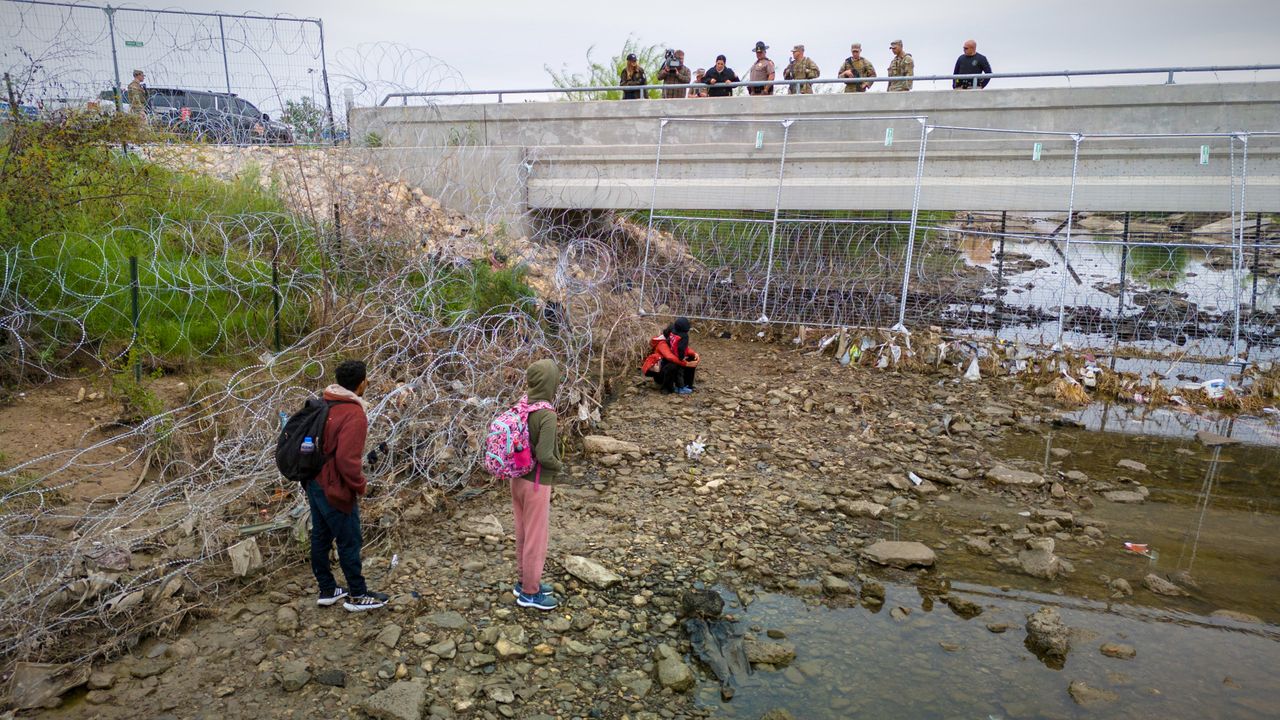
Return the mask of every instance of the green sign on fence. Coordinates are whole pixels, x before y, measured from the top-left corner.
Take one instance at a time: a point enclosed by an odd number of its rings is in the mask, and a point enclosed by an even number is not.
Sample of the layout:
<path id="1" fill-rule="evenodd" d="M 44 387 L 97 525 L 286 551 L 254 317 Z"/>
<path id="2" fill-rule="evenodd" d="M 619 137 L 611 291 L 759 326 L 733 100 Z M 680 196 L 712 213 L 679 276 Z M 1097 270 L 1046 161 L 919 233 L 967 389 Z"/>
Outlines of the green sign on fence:
<path id="1" fill-rule="evenodd" d="M 130 40 L 126 40 L 124 44 L 127 47 L 144 47 L 144 42 L 142 41 Z"/>

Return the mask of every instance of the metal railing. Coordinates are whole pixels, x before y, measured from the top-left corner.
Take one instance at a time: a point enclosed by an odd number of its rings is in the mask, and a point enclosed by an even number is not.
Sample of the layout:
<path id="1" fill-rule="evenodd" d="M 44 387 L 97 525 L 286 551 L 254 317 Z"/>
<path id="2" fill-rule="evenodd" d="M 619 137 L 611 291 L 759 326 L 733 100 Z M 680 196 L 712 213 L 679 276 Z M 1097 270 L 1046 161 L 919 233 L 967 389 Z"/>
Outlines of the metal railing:
<path id="1" fill-rule="evenodd" d="M 888 83 L 898 81 L 922 82 L 951 80 L 1061 78 L 1109 76 L 1166 75 L 1166 84 L 1174 84 L 1175 74 L 1256 72 L 1280 70 L 1280 64 L 1261 64 L 1257 65 L 1156 67 L 1119 69 L 1071 70 L 977 74 L 950 74 L 854 78 L 819 78 L 798 80 L 748 81 L 710 85 L 702 83 L 667 84 L 653 84 L 638 86 L 600 86 L 525 88 L 486 90 L 423 91 L 388 93 L 378 105 L 383 106 L 396 97 L 405 101 L 415 97 L 436 97 L 497 96 L 499 102 L 507 95 L 536 94 L 561 94 L 607 92 L 626 92 L 656 90 L 698 89 L 779 86 L 864 83 Z"/>

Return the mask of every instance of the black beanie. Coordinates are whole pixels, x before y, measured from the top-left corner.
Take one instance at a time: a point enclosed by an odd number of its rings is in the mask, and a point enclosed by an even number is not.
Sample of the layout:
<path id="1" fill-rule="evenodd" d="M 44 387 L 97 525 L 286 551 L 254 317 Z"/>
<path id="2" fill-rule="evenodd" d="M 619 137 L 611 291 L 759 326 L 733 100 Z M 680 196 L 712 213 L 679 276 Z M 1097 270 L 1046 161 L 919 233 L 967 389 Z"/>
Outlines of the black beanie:
<path id="1" fill-rule="evenodd" d="M 685 334 L 690 330 L 691 324 L 687 317 L 678 317 L 673 324 L 674 331 L 680 334 Z"/>

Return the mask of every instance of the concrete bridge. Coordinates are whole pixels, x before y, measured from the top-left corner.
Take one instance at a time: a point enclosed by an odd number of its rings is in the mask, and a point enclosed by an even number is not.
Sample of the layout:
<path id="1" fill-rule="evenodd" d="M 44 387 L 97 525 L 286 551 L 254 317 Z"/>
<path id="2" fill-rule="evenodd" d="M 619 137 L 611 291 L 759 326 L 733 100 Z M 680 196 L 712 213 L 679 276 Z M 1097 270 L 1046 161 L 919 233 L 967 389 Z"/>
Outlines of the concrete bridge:
<path id="1" fill-rule="evenodd" d="M 1280 212 L 1280 82 L 936 91 L 668 100 L 514 103 L 364 108 L 352 110 L 353 139 L 377 139 L 370 156 L 384 171 L 432 192 L 456 208 L 516 222 L 530 209 L 577 208 L 767 210 L 911 210 L 1052 210 L 1204 212 Z"/>

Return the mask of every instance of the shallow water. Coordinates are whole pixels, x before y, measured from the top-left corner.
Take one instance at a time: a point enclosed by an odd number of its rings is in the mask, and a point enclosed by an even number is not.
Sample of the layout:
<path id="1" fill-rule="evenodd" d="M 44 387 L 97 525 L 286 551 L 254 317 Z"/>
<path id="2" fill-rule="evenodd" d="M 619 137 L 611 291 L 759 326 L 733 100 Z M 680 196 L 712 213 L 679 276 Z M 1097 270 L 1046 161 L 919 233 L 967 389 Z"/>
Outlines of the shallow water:
<path id="1" fill-rule="evenodd" d="M 1087 516 L 1107 521 L 1110 531 L 1099 547 L 1060 539 L 1056 552 L 1075 564 L 1075 573 L 1050 582 L 1003 569 L 994 559 L 963 551 L 956 528 L 1026 524 L 1028 505 L 1001 498 L 954 495 L 898 524 L 902 538 L 925 541 L 939 551 L 938 575 L 952 581 L 952 591 L 984 606 L 984 614 L 966 621 L 916 587 L 885 583 L 888 601 L 878 613 L 859 607 L 827 607 L 795 597 L 765 593 L 738 615 L 748 633 L 780 629 L 797 648 L 797 661 L 785 670 L 755 672 L 725 704 L 713 683 L 700 686 L 698 699 L 719 717 L 754 719 L 773 707 L 787 709 L 797 718 L 1152 718 L 1259 718 L 1280 716 L 1280 523 L 1280 448 L 1271 435 L 1275 427 L 1262 421 L 1190 420 L 1181 414 L 1118 418 L 1107 410 L 1108 422 L 1129 432 L 1101 432 L 1069 428 L 1024 429 L 1010 433 L 994 454 L 1055 479 L 1061 471 L 1080 470 L 1093 480 L 1118 484 L 1130 476 L 1151 490 L 1147 503 L 1123 506 L 1100 499 Z M 1047 667 L 1024 647 L 1026 616 L 1042 605 L 1057 605 L 1067 625 L 1079 631 L 1063 669 Z M 1188 598 L 1167 598 L 1145 591 L 1140 580 L 1149 572 L 1167 576 L 1185 570 L 1196 585 Z M 1086 710 L 1067 693 L 1074 679 L 1115 694 L 1115 699 Z M 1193 439 L 1199 428 L 1241 438 L 1244 442 L 1215 452 Z M 1111 601 L 1104 577 L 1125 577 L 1136 590 L 1133 598 Z M 1098 648 L 1109 641 L 1135 646 L 1137 658 L 1122 660 L 1102 656 Z M 1221 608 L 1257 615 L 1264 623 L 1242 623 L 1209 616 Z M 1123 549 L 1124 540 L 1149 544 L 1153 557 L 1139 556 Z M 1147 464 L 1145 474 L 1116 467 L 1123 458 Z M 889 613 L 897 605 L 912 611 L 904 620 L 894 620 Z M 1007 633 L 989 632 L 987 623 L 1008 623 Z M 1100 408 L 1084 418 L 1099 426 Z"/>
<path id="2" fill-rule="evenodd" d="M 772 708 L 787 709 L 797 718 L 1133 718 L 1269 718 L 1280 705 L 1280 629 L 1173 612 L 1156 612 L 1022 592 L 1007 593 L 987 586 L 957 585 L 951 591 L 984 606 L 984 613 L 971 620 L 963 620 L 942 603 L 926 601 L 915 587 L 886 584 L 887 604 L 877 613 L 861 607 L 826 608 L 781 595 L 763 594 L 739 615 L 742 625 L 783 631 L 799 651 L 795 663 L 782 671 L 756 671 L 739 686 L 733 700 L 721 703 L 717 685 L 700 685 L 697 698 L 718 717 L 755 719 Z M 1025 616 L 1042 605 L 1057 605 L 1065 623 L 1078 631 L 1062 670 L 1046 666 L 1023 646 Z M 1088 710 L 1078 707 L 1066 690 L 1074 679 L 1115 693 L 1116 700 Z M 1110 641 L 1135 646 L 1136 658 L 1123 660 L 1102 656 L 1097 648 Z M 889 613 L 897 605 L 912 611 L 904 620 L 894 620 Z M 1000 635 L 987 629 L 988 623 L 1005 623 L 1011 627 Z"/>

